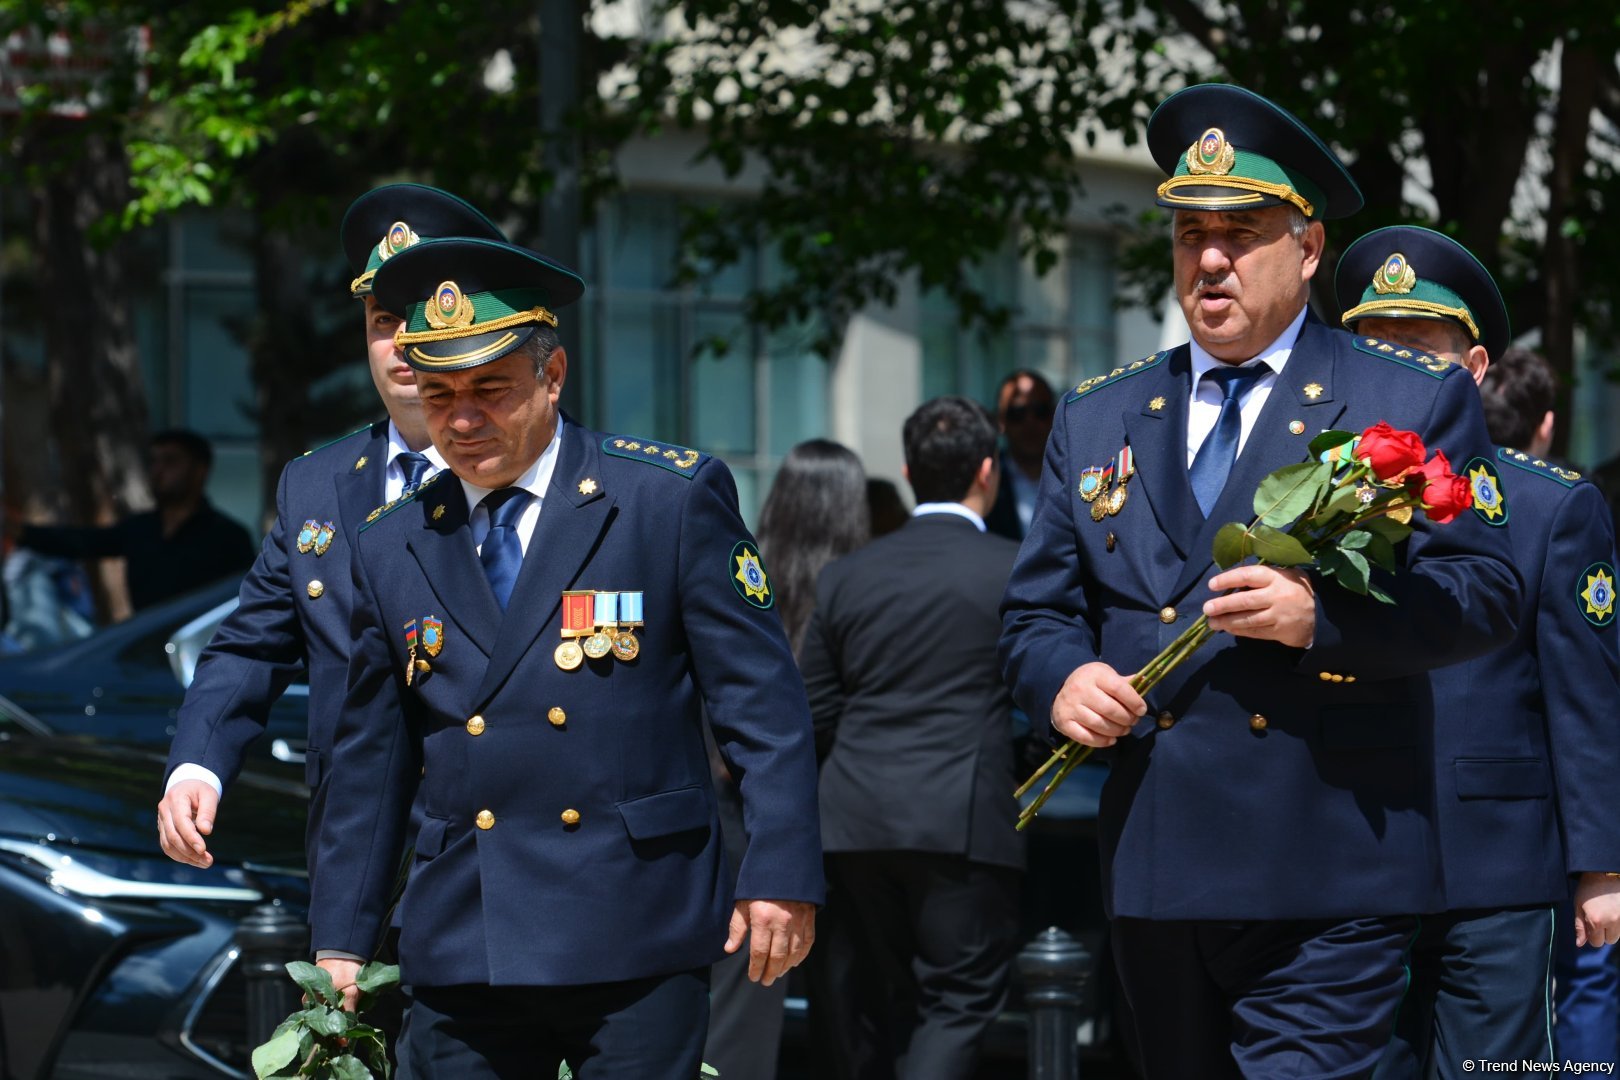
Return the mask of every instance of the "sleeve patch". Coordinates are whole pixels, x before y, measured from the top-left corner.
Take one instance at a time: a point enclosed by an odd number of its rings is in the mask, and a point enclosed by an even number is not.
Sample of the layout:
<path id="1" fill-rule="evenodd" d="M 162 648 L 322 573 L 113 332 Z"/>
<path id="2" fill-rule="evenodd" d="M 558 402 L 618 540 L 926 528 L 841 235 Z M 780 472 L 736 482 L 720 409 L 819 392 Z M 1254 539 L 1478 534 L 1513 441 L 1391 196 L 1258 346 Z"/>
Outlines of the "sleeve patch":
<path id="1" fill-rule="evenodd" d="M 757 551 L 757 546 L 748 541 L 739 541 L 732 549 L 727 568 L 738 594 L 750 605 L 763 610 L 771 608 L 774 604 L 767 575 Z"/>
<path id="2" fill-rule="evenodd" d="M 696 469 L 708 456 L 694 450 L 665 443 L 649 442 L 618 436 L 609 436 L 602 441 L 602 451 L 611 456 L 654 464 L 677 474 L 690 477 Z"/>
<path id="3" fill-rule="evenodd" d="M 1577 595 L 1577 607 L 1585 619 L 1595 627 L 1605 627 L 1613 623 L 1615 612 L 1615 595 L 1614 591 L 1615 571 L 1611 564 L 1601 562 L 1593 564 L 1581 573 L 1576 583 Z"/>
<path id="4" fill-rule="evenodd" d="M 1368 355 L 1381 358 L 1411 369 L 1423 372 L 1434 378 L 1444 378 L 1455 365 L 1452 361 L 1423 352 L 1375 338 L 1357 335 L 1352 338 L 1353 345 L 1358 350 Z"/>
<path id="5" fill-rule="evenodd" d="M 1473 509 L 1477 516 L 1487 524 L 1494 526 L 1506 525 L 1508 518 L 1508 509 L 1499 477 L 1492 465 L 1483 458 L 1475 457 L 1468 462 L 1465 472 L 1472 493 Z"/>

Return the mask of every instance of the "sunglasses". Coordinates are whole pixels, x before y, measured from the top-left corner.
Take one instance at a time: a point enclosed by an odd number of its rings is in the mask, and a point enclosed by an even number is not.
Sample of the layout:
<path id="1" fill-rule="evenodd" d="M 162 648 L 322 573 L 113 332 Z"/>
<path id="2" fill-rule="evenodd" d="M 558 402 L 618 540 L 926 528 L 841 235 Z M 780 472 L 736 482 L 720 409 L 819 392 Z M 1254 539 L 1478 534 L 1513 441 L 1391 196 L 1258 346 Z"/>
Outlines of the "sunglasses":
<path id="1" fill-rule="evenodd" d="M 1044 421 L 1050 420 L 1054 414 L 1054 406 L 1050 403 L 1032 404 L 1024 404 L 1011 406 L 1005 412 L 1005 422 L 1010 425 L 1022 423 L 1028 420 L 1033 419 Z"/>

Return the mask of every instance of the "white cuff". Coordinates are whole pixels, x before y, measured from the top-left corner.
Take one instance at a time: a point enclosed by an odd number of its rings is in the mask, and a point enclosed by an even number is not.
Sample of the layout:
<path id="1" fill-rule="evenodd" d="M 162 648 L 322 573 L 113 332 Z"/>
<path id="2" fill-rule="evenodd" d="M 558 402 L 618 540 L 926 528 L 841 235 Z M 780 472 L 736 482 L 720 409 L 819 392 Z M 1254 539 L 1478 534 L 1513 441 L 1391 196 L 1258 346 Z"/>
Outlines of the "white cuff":
<path id="1" fill-rule="evenodd" d="M 364 963 L 364 959 L 358 955 L 340 950 L 323 949 L 315 951 L 316 960 L 333 959 L 349 960 L 358 963 Z"/>
<path id="2" fill-rule="evenodd" d="M 202 766 L 187 762 L 177 766 L 167 780 L 164 792 L 165 796 L 178 783 L 190 780 L 202 781 L 210 785 L 218 795 L 222 797 L 222 784 L 217 774 Z"/>

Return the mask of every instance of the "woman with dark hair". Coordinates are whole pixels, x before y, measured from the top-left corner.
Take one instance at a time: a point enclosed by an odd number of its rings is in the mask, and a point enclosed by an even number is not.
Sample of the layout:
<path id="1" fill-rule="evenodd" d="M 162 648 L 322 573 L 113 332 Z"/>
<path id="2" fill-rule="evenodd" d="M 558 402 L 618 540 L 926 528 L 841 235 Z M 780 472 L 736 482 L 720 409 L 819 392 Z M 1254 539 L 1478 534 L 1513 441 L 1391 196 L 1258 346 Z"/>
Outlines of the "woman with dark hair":
<path id="1" fill-rule="evenodd" d="M 756 537 L 773 596 L 795 656 L 799 651 L 815 601 L 816 580 L 825 565 L 865 544 L 870 532 L 866 477 L 859 458 L 847 448 L 831 440 L 815 439 L 798 444 L 786 455 L 762 507 Z M 711 1019 L 703 1059 L 726 1077 L 775 1080 L 787 979 L 780 979 L 769 987 L 747 981 L 747 950 L 742 950 L 711 968 Z M 724 839 L 731 866 L 739 865 L 746 843 L 740 805 L 728 771 L 711 748 Z"/>
<path id="2" fill-rule="evenodd" d="M 796 445 L 785 458 L 763 505 L 757 535 L 762 561 L 770 570 L 778 608 L 792 648 L 797 656 L 814 603 L 817 577 L 827 564 L 865 544 L 871 535 L 866 475 L 858 456 L 841 444 L 825 439 L 814 439 Z"/>

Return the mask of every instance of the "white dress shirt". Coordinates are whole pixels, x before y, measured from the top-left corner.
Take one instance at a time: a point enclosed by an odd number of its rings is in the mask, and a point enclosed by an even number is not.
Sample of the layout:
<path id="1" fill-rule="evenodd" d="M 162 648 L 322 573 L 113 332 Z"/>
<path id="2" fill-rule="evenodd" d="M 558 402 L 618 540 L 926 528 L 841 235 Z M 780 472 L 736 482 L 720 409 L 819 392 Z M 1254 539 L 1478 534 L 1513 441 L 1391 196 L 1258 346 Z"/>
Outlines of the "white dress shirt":
<path id="1" fill-rule="evenodd" d="M 542 503 L 556 467 L 559 452 L 563 421 L 559 413 L 553 438 L 537 460 L 509 486 L 526 489 L 534 496 L 518 518 L 517 530 L 525 556 L 542 508 Z M 491 528 L 490 511 L 482 502 L 494 489 L 481 488 L 463 479 L 462 484 L 469 509 L 469 526 L 475 549 L 480 555 L 483 543 Z"/>
<path id="2" fill-rule="evenodd" d="M 1190 469 L 1197 452 L 1217 421 L 1224 393 L 1216 381 L 1204 382 L 1203 375 L 1210 370 L 1231 366 L 1211 355 L 1194 340 L 1191 344 L 1191 373 L 1194 389 L 1190 396 L 1187 436 L 1187 464 Z M 1248 437 L 1290 355 L 1306 317 L 1306 309 L 1302 309 L 1278 338 L 1253 358 L 1239 366 L 1265 365 L 1271 372 L 1259 378 L 1241 403 L 1238 454 L 1242 451 Z"/>
<path id="3" fill-rule="evenodd" d="M 959 516 L 969 521 L 982 533 L 986 531 L 986 525 L 982 516 L 960 502 L 929 502 L 920 504 L 913 510 L 913 517 L 919 517 L 931 514 L 950 514 Z"/>

